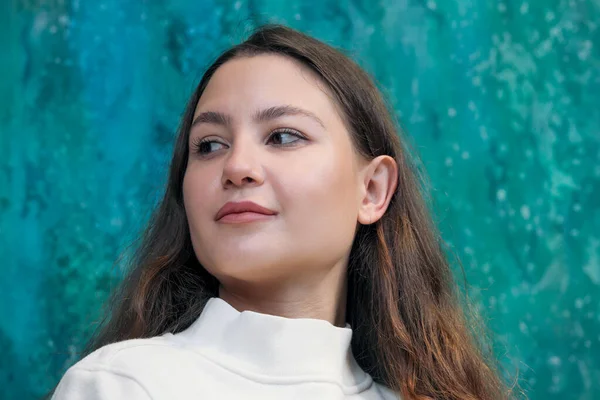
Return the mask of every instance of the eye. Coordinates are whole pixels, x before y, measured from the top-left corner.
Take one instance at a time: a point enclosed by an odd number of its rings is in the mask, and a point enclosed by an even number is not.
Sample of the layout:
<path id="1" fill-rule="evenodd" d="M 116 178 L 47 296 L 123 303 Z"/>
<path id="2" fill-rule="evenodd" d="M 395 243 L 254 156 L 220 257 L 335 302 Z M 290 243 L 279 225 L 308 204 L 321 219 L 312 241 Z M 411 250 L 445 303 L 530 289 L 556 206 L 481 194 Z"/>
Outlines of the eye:
<path id="1" fill-rule="evenodd" d="M 294 130 L 287 128 L 277 130 L 272 133 L 269 138 L 269 141 L 273 141 L 276 146 L 288 146 L 292 145 L 300 140 L 305 140 L 305 137 L 298 132 Z"/>
<path id="2" fill-rule="evenodd" d="M 293 146 L 296 142 L 307 139 L 297 131 L 288 128 L 284 128 L 272 132 L 268 138 L 268 142 L 272 142 L 275 146 L 282 147 Z M 223 147 L 228 146 L 218 141 L 209 139 L 210 138 L 200 139 L 196 138 L 191 144 L 191 147 L 194 153 L 203 156 L 207 156 Z"/>
<path id="3" fill-rule="evenodd" d="M 192 148 L 194 153 L 202 156 L 210 154 L 214 151 L 219 150 L 219 146 L 225 146 L 224 144 L 217 141 L 212 140 L 208 139 L 197 139 L 192 142 Z"/>

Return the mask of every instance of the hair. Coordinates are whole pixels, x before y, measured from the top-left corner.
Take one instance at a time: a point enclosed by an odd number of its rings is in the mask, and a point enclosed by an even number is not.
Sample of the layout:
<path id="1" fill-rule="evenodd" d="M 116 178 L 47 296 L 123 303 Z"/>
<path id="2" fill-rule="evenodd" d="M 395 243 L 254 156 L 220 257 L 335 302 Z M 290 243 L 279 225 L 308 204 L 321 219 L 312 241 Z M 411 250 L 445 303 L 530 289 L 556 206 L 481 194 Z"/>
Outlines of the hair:
<path id="1" fill-rule="evenodd" d="M 86 355 L 107 344 L 128 339 L 152 337 L 168 332 L 176 333 L 190 326 L 200 315 L 208 299 L 218 295 L 219 282 L 198 261 L 193 250 L 183 201 L 182 184 L 187 165 L 188 139 L 195 108 L 210 79 L 218 68 L 232 59 L 268 54 L 290 57 L 316 73 L 329 89 L 340 110 L 356 151 L 368 161 L 383 154 L 392 157 L 398 165 L 397 188 L 384 215 L 374 223 L 357 227 L 351 250 L 347 276 L 348 282 L 346 318 L 353 329 L 352 350 L 358 363 L 375 381 L 397 392 L 406 400 L 443 399 L 508 399 L 512 391 L 501 378 L 499 364 L 482 338 L 488 338 L 481 326 L 470 322 L 461 304 L 461 292 L 452 275 L 450 264 L 444 252 L 444 243 L 430 215 L 424 195 L 425 179 L 410 156 L 409 145 L 384 98 L 369 74 L 340 50 L 296 30 L 282 25 L 267 24 L 257 28 L 245 41 L 226 50 L 207 69 L 187 105 L 178 130 L 165 191 L 142 234 L 131 260 L 131 268 L 108 303 L 108 310 L 98 330 L 82 353 Z"/>

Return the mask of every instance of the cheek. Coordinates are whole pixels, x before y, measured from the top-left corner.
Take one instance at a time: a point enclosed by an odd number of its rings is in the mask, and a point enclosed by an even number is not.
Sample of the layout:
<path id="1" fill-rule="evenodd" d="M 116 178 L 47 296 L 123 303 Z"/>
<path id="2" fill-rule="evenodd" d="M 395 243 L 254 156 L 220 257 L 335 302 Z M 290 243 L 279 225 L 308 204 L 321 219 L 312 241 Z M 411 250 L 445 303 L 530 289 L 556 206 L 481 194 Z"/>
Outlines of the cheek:
<path id="1" fill-rule="evenodd" d="M 325 223 L 342 223 L 346 220 L 356 219 L 356 180 L 352 163 L 347 157 L 336 155 L 332 156 L 329 152 L 326 156 L 312 158 L 310 163 L 306 163 L 300 166 L 282 169 L 285 173 L 285 182 L 282 186 L 285 202 L 289 204 L 290 208 L 298 211 L 294 218 L 306 225 L 317 219 Z"/>
<path id="2" fill-rule="evenodd" d="M 192 228 L 198 225 L 201 218 L 203 218 L 203 214 L 209 213 L 211 203 L 210 198 L 211 189 L 210 188 L 213 183 L 209 180 L 206 179 L 207 174 L 203 173 L 194 169 L 189 169 L 186 173 L 183 180 L 183 196 L 186 213 L 189 223 Z"/>
<path id="3" fill-rule="evenodd" d="M 194 172 L 186 171 L 183 181 L 183 198 L 187 213 L 193 212 L 196 207 L 196 204 L 201 200 L 197 197 L 201 196 L 201 192 L 199 189 L 199 184 L 198 180 L 194 176 Z"/>
<path id="4" fill-rule="evenodd" d="M 327 161 L 311 165 L 310 169 L 286 176 L 286 183 L 276 197 L 283 199 L 282 206 L 285 213 L 283 219 L 285 223 L 284 232 L 279 233 L 291 243 L 293 256 L 309 265 L 318 265 L 334 263 L 346 255 L 350 250 L 355 232 L 357 218 L 356 193 L 356 187 L 354 183 L 352 166 L 346 165 L 342 160 L 328 159 Z M 290 250 L 286 250 L 286 254 L 290 255 Z"/>

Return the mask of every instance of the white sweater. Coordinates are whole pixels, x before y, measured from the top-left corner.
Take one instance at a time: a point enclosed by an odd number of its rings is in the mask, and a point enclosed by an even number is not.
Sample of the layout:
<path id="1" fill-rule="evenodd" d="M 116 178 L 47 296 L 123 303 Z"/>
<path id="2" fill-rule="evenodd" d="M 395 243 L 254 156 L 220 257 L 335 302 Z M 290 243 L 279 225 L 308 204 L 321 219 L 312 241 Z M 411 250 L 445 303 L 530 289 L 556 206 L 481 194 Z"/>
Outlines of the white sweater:
<path id="1" fill-rule="evenodd" d="M 176 334 L 169 333 L 148 339 L 133 339 L 107 345 L 97 350 L 69 368 L 56 389 L 53 400 L 139 400 L 143 399 L 166 400 L 258 399 L 262 400 L 281 399 L 322 399 L 387 400 L 401 398 L 386 387 L 376 383 L 356 363 L 350 347 L 352 330 L 348 323 L 345 328 L 337 327 L 324 320 L 308 318 L 293 319 L 250 311 L 239 312 L 221 298 L 214 297 L 209 299 L 200 316 L 188 329 Z"/>

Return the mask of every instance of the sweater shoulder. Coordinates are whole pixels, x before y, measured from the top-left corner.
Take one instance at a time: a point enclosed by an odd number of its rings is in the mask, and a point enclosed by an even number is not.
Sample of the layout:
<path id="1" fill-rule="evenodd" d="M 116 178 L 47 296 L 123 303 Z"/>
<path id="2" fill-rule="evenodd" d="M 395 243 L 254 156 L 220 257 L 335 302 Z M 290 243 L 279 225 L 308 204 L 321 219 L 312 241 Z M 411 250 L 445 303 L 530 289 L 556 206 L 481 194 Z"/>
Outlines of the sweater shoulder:
<path id="1" fill-rule="evenodd" d="M 402 400 L 402 398 L 400 394 L 399 393 L 384 385 L 376 382 L 373 382 L 375 388 L 378 393 L 380 399 L 383 400 Z"/>
<path id="2" fill-rule="evenodd" d="M 126 365 L 132 363 L 143 363 L 145 358 L 151 358 L 157 354 L 163 354 L 167 352 L 177 351 L 177 344 L 161 336 L 141 339 L 130 339 L 105 345 L 95 350 L 73 365 L 73 367 L 82 368 L 101 365 L 118 367 L 120 365 Z"/>

